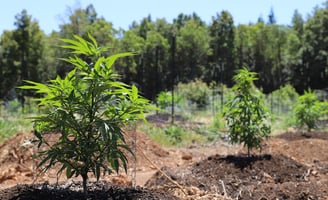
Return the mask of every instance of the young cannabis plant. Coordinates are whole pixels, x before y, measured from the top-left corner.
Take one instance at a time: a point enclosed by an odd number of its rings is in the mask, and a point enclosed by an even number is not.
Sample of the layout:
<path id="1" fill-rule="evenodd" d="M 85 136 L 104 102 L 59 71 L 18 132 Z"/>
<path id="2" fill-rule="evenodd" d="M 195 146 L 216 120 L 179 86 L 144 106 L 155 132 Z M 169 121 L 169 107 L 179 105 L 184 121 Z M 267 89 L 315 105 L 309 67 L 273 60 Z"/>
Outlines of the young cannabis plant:
<path id="1" fill-rule="evenodd" d="M 73 40 L 69 39 L 61 39 L 66 45 L 61 47 L 71 50 L 72 55 L 62 60 L 71 64 L 75 67 L 63 78 L 58 77 L 47 84 L 26 81 L 27 85 L 21 86 L 22 89 L 34 90 L 43 96 L 38 99 L 39 105 L 44 107 L 46 111 L 43 115 L 34 118 L 35 130 L 35 134 L 39 147 L 43 144 L 48 145 L 48 149 L 39 153 L 43 159 L 38 166 L 44 166 L 43 170 L 46 171 L 57 163 L 61 163 L 61 167 L 58 173 L 65 171 L 68 179 L 74 176 L 82 176 L 83 182 L 83 189 L 86 194 L 87 190 L 86 186 L 89 172 L 93 173 L 98 181 L 102 172 L 111 174 L 114 171 L 118 172 L 121 165 L 127 171 L 127 162 L 126 151 L 133 154 L 125 142 L 123 131 L 124 126 L 129 123 L 145 117 L 143 115 L 145 110 L 149 102 L 138 94 L 138 89 L 134 86 L 130 86 L 118 81 L 118 75 L 113 72 L 113 65 L 117 58 L 134 55 L 130 53 L 125 53 L 117 54 L 107 57 L 101 55 L 107 49 L 99 47 L 95 39 L 90 34 L 87 40 L 75 35 Z M 49 144 L 46 140 L 44 136 L 50 133 L 56 133 L 60 134 L 59 139 L 53 144 Z"/>
<path id="2" fill-rule="evenodd" d="M 246 68 L 242 68 L 233 78 L 235 82 L 236 82 L 232 89 L 234 90 L 235 96 L 227 102 L 224 108 L 224 113 L 223 113 L 226 118 L 226 122 L 229 128 L 230 138 L 232 143 L 242 143 L 248 150 L 248 156 L 250 156 L 250 149 L 255 148 L 261 149 L 261 143 L 264 137 L 267 137 L 271 131 L 271 127 L 268 122 L 270 116 L 265 107 L 261 95 L 260 91 L 257 91 L 254 85 L 253 86 L 253 81 L 256 80 L 256 73 L 248 71 Z"/>
<path id="3" fill-rule="evenodd" d="M 301 126 L 306 126 L 309 132 L 313 129 L 317 127 L 317 121 L 318 123 L 320 117 L 328 113 L 328 103 L 319 101 L 317 96 L 315 92 L 310 90 L 307 90 L 303 95 L 299 96 L 294 106 L 293 111 L 295 115 L 296 119 L 297 125 Z"/>

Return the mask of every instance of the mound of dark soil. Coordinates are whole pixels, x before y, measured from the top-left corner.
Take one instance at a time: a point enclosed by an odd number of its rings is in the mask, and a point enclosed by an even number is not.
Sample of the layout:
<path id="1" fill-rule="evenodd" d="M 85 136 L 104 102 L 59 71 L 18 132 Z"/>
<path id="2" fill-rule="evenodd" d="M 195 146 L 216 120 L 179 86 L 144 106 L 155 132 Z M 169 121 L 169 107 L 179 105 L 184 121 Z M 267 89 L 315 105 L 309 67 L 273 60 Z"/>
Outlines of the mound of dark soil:
<path id="1" fill-rule="evenodd" d="M 225 156 L 215 155 L 207 158 L 207 159 L 189 166 L 182 166 L 177 169 L 172 169 L 162 168 L 171 178 L 183 186 L 198 188 L 206 193 L 216 193 L 239 199 L 271 199 L 275 198 L 290 199 L 305 199 L 323 197 L 328 197 L 328 191 L 318 191 L 317 188 L 325 188 L 321 186 L 317 187 L 317 183 L 308 181 L 309 175 L 307 167 L 283 155 L 267 155 L 248 157 L 243 155 L 235 156 Z M 166 185 L 174 187 L 161 173 L 156 173 L 146 184 L 147 188 Z M 319 184 L 328 184 L 322 182 Z"/>
<path id="2" fill-rule="evenodd" d="M 35 185 L 19 185 L 9 188 L 0 191 L 0 200 L 38 200 L 42 199 L 51 200 L 93 200 L 100 200 L 125 199 L 129 200 L 144 199 L 179 199 L 170 194 L 156 190 L 145 189 L 138 187 L 136 188 L 119 186 L 110 184 L 106 182 L 101 182 L 93 183 L 88 185 L 88 193 L 89 194 L 85 195 L 82 190 L 82 184 L 79 182 L 75 183 L 58 185 L 41 184 Z"/>

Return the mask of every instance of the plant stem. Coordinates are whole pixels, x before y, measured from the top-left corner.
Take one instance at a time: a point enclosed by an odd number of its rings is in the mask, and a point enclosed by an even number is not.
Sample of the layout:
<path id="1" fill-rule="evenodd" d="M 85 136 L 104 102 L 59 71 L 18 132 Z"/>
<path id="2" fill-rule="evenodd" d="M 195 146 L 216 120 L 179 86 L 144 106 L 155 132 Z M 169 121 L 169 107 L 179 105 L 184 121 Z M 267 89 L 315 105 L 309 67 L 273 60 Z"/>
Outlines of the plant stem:
<path id="1" fill-rule="evenodd" d="M 88 177 L 86 173 L 84 173 L 82 174 L 83 184 L 83 191 L 85 195 L 88 193 L 87 188 L 87 181 Z"/>
<path id="2" fill-rule="evenodd" d="M 250 147 L 248 145 L 248 157 L 250 157 Z"/>

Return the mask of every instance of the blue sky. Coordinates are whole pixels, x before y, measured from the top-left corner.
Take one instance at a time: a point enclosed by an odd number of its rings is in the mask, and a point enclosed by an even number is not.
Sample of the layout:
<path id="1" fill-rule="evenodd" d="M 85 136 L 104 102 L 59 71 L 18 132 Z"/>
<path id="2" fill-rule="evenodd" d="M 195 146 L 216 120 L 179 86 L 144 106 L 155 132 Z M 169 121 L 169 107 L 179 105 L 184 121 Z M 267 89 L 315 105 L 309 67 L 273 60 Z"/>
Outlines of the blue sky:
<path id="1" fill-rule="evenodd" d="M 0 34 L 5 30 L 11 30 L 15 29 L 13 24 L 15 21 L 15 15 L 26 9 L 31 16 L 38 21 L 40 26 L 47 34 L 54 30 L 58 30 L 60 24 L 66 21 L 72 9 L 81 7 L 85 9 L 88 4 L 93 4 L 99 16 L 104 17 L 107 21 L 112 22 L 115 28 L 119 28 L 128 29 L 129 25 L 134 21 L 140 22 L 141 19 L 151 14 L 153 21 L 157 18 L 165 18 L 170 24 L 175 17 L 180 13 L 189 14 L 196 12 L 205 22 L 209 24 L 212 17 L 224 10 L 230 11 L 234 19 L 235 25 L 241 24 L 247 24 L 250 22 L 256 22 L 260 15 L 266 20 L 271 8 L 273 8 L 278 25 L 279 24 L 289 25 L 295 9 L 297 9 L 303 16 L 305 20 L 308 14 L 312 14 L 315 6 L 320 5 L 326 0 L 160 0 L 91 0 L 4 0 L 0 8 Z"/>

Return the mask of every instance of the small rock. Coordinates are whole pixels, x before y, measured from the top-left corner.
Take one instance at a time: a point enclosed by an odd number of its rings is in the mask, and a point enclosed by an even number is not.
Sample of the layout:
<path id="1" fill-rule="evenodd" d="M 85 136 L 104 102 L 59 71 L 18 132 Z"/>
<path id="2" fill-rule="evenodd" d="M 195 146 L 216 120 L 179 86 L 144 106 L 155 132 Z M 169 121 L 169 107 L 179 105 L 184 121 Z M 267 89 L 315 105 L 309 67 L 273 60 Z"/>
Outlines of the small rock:
<path id="1" fill-rule="evenodd" d="M 190 195 L 194 195 L 203 196 L 205 194 L 204 191 L 203 191 L 196 187 L 192 186 L 185 189 L 187 189 L 187 194 Z"/>
<path id="2" fill-rule="evenodd" d="M 311 172 L 312 175 L 317 176 L 318 175 L 318 171 L 314 170 Z"/>
<path id="3" fill-rule="evenodd" d="M 182 155 L 182 159 L 185 160 L 192 160 L 192 155 L 188 154 L 184 154 L 186 155 Z"/>
<path id="4" fill-rule="evenodd" d="M 274 182 L 274 178 L 273 180 L 272 176 L 265 172 L 263 172 L 263 176 L 264 182 L 269 183 L 273 183 Z"/>

